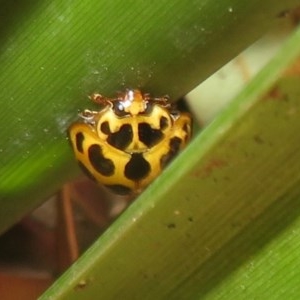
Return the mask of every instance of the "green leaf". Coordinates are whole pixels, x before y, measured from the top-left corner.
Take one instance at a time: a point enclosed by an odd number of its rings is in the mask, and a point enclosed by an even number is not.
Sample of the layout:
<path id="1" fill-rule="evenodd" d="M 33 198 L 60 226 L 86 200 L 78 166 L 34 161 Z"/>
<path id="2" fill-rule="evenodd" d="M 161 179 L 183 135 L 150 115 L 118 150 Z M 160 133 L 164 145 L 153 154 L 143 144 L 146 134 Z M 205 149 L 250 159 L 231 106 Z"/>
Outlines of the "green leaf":
<path id="1" fill-rule="evenodd" d="M 193 140 L 188 147 L 163 173 L 122 215 L 70 269 L 43 295 L 41 299 L 198 299 L 264 299 L 269 298 L 280 299 L 287 294 L 289 299 L 297 299 L 300 293 L 299 286 L 296 281 L 299 277 L 298 232 L 300 164 L 299 154 L 300 150 L 300 101 L 299 70 L 293 67 L 300 55 L 300 28 L 288 41 L 280 52 L 215 120 Z"/>
<path id="2" fill-rule="evenodd" d="M 96 91 L 112 96 L 116 91 L 128 87 L 139 87 L 158 96 L 163 95 L 167 93 L 175 99 L 185 94 L 215 70 L 264 33 L 274 22 L 279 13 L 299 3 L 295 0 L 279 1 L 252 1 L 242 2 L 238 0 L 214 1 L 179 1 L 155 0 L 151 2 L 133 0 L 129 2 L 119 1 L 53 1 L 28 1 L 24 4 L 19 1 L 2 1 L 1 40 L 0 67 L 0 95 L 2 100 L 0 115 L 1 138 L 0 153 L 0 232 L 4 230 L 30 211 L 58 189 L 65 182 L 76 177 L 79 173 L 66 138 L 66 129 L 75 118 L 78 110 L 91 106 L 86 96 Z"/>

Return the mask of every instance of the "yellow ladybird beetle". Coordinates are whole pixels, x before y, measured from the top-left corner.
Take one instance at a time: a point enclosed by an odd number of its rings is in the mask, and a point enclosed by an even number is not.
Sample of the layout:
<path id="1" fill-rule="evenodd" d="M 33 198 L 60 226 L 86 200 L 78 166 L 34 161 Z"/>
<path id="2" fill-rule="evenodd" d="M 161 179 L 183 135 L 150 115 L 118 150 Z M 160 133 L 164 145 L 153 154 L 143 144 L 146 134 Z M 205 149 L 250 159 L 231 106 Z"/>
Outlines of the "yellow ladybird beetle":
<path id="1" fill-rule="evenodd" d="M 191 118 L 189 114 L 181 112 L 170 102 L 167 96 L 159 98 L 151 98 L 149 94 L 143 94 L 138 90 L 127 90 L 113 99 L 105 97 L 99 94 L 95 94 L 90 97 L 93 101 L 101 105 L 101 109 L 97 111 L 84 110 L 80 115 L 81 121 L 73 123 L 68 130 L 70 140 L 77 160 L 84 171 L 91 178 L 118 194 L 124 194 L 139 193 L 160 174 L 163 169 L 170 161 L 189 141 L 191 134 Z"/>

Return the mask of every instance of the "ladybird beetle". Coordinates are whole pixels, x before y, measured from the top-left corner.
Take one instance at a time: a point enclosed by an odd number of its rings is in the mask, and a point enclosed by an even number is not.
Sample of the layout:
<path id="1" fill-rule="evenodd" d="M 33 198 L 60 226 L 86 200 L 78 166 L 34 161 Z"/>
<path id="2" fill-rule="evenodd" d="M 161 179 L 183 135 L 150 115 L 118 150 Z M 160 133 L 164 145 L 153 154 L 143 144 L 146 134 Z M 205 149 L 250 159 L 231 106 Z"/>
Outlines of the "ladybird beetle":
<path id="1" fill-rule="evenodd" d="M 101 105 L 101 109 L 97 111 L 84 110 L 80 115 L 82 121 L 73 123 L 68 130 L 70 140 L 77 159 L 84 172 L 91 178 L 107 187 L 118 194 L 138 193 L 157 177 L 174 156 L 186 145 L 191 135 L 191 116 L 187 113 L 183 113 L 176 109 L 167 96 L 159 98 L 151 98 L 149 94 L 143 94 L 138 90 L 126 90 L 125 94 L 121 92 L 115 99 L 107 98 L 99 94 L 95 94 L 90 97 L 93 101 Z"/>

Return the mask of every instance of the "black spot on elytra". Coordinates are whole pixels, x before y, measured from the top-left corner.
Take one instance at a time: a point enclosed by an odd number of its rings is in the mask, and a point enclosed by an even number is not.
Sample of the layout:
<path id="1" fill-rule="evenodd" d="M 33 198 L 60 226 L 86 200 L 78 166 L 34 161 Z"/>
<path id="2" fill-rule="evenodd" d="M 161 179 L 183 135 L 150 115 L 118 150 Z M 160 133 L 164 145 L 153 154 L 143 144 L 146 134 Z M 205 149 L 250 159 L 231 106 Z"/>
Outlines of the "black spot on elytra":
<path id="1" fill-rule="evenodd" d="M 106 187 L 115 193 L 121 195 L 127 195 L 131 193 L 133 191 L 130 188 L 123 185 L 119 185 L 115 184 L 117 185 L 105 185 Z"/>
<path id="2" fill-rule="evenodd" d="M 85 166 L 81 161 L 78 161 L 78 164 L 81 169 L 85 175 L 91 179 L 92 180 L 96 182 L 97 181 L 96 179 Z"/>
<path id="3" fill-rule="evenodd" d="M 84 136 L 82 132 L 78 132 L 76 135 L 75 139 L 76 141 L 76 149 L 81 153 L 83 153 L 83 146 Z"/>
<path id="4" fill-rule="evenodd" d="M 141 123 L 139 124 L 138 125 L 138 132 L 139 140 L 145 144 L 149 148 L 155 145 L 161 141 L 163 139 L 164 135 L 160 129 L 155 129 L 151 128 L 151 125 L 147 123 Z"/>
<path id="5" fill-rule="evenodd" d="M 115 168 L 113 163 L 112 160 L 105 158 L 103 155 L 101 147 L 97 144 L 94 144 L 89 147 L 88 151 L 88 155 L 90 162 L 97 172 L 98 171 L 101 175 L 106 176 L 108 176 L 113 175 L 114 171 Z"/>
<path id="6" fill-rule="evenodd" d="M 168 153 L 163 156 L 162 157 L 160 161 L 161 167 L 162 168 L 164 168 L 178 153 L 179 152 L 182 140 L 178 137 L 175 137 L 171 139 L 169 145 L 170 149 Z"/>
<path id="7" fill-rule="evenodd" d="M 100 127 L 100 129 L 104 134 L 109 135 L 110 133 L 109 123 L 106 121 L 102 123 Z"/>
<path id="8" fill-rule="evenodd" d="M 126 178 L 133 180 L 140 180 L 147 176 L 150 172 L 151 168 L 150 164 L 144 158 L 142 153 L 133 153 L 131 158 L 129 162 L 126 164 L 125 169 L 125 174 Z"/>
<path id="9" fill-rule="evenodd" d="M 130 144 L 133 138 L 133 134 L 132 127 L 130 124 L 125 124 L 121 126 L 119 131 L 112 133 L 109 130 L 107 141 L 110 145 L 118 149 L 123 150 Z"/>
<path id="10" fill-rule="evenodd" d="M 169 123 L 167 118 L 163 116 L 160 118 L 160 129 L 163 130 L 168 126 L 168 122 Z"/>

